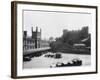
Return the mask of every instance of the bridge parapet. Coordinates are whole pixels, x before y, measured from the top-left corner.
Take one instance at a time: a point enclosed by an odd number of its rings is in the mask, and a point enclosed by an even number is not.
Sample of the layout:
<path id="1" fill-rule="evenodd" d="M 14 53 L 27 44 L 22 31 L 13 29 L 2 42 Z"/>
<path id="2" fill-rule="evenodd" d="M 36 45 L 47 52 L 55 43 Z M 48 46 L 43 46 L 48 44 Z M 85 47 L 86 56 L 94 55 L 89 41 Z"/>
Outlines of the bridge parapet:
<path id="1" fill-rule="evenodd" d="M 51 48 L 49 47 L 45 47 L 43 48 L 39 48 L 35 49 L 25 50 L 23 51 L 23 55 L 26 55 L 34 53 L 41 52 L 49 51 Z"/>

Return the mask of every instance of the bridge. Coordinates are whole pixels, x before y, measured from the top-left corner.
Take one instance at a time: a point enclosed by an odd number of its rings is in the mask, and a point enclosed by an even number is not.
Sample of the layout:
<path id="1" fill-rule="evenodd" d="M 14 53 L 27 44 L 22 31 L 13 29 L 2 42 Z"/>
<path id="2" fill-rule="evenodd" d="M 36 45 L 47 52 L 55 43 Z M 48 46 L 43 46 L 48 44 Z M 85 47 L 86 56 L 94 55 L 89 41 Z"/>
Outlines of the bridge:
<path id="1" fill-rule="evenodd" d="M 23 51 L 23 55 L 33 55 L 45 52 L 50 51 L 52 49 L 49 47 L 45 47 L 43 48 L 31 49 L 25 50 Z"/>

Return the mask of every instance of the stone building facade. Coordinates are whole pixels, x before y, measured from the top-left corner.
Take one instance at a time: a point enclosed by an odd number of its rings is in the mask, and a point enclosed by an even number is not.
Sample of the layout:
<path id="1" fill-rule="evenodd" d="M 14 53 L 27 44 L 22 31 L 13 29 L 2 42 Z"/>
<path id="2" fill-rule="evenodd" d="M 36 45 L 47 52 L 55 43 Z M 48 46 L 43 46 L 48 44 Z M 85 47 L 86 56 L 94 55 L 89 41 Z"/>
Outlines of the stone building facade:
<path id="1" fill-rule="evenodd" d="M 33 27 L 32 26 L 31 31 L 32 36 L 28 36 L 27 33 L 27 31 L 24 31 L 23 34 L 23 50 L 26 50 L 39 48 L 41 47 L 40 43 L 41 45 L 41 28 L 39 33 L 38 28 L 39 27 L 36 27 L 36 31 L 33 31 Z"/>
<path id="2" fill-rule="evenodd" d="M 29 36 L 27 35 L 27 31 L 24 31 L 23 34 L 23 50 L 27 50 L 40 48 L 49 47 L 49 41 L 45 40 L 42 40 L 41 37 L 41 31 L 42 33 L 41 28 L 39 31 L 37 26 L 35 31 L 33 31 L 33 26 L 31 29 L 31 36 Z"/>

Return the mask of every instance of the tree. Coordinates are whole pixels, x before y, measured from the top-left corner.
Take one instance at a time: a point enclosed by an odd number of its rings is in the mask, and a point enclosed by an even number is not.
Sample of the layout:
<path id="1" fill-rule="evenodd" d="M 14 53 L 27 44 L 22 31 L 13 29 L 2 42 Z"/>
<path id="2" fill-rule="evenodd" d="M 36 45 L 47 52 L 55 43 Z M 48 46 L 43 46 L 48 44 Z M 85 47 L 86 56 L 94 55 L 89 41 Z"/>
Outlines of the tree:
<path id="1" fill-rule="evenodd" d="M 89 34 L 88 33 L 88 27 L 84 27 L 80 30 L 71 30 L 73 31 L 64 30 L 63 35 L 62 36 L 55 39 L 55 41 L 50 44 L 51 49 L 54 51 L 56 51 L 65 50 L 65 49 L 69 51 L 73 49 L 73 44 L 77 43 L 81 43 L 81 40 L 87 38 Z M 91 37 L 88 42 L 86 42 L 84 43 L 88 46 L 92 43 L 90 41 Z"/>

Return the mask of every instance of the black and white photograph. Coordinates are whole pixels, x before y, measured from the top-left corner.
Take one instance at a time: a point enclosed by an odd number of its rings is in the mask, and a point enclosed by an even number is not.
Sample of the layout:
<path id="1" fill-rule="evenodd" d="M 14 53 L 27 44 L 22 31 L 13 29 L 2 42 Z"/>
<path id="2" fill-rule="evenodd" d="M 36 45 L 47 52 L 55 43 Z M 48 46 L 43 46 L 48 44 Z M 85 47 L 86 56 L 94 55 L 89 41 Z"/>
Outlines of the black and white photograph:
<path id="1" fill-rule="evenodd" d="M 12 5 L 12 55 L 12 73 L 14 77 L 35 77 L 54 76 L 58 76 L 80 74 L 86 74 L 97 73 L 97 7 L 95 6 L 74 5 L 66 4 L 56 4 L 48 3 L 28 2 L 22 2 L 18 1 L 20 2 L 13 2 Z"/>
<path id="2" fill-rule="evenodd" d="M 91 24 L 91 15 L 90 13 L 74 12 L 68 12 L 50 11 L 42 11 L 23 10 L 23 49 L 23 68 L 48 68 L 65 67 L 84 66 L 90 66 L 91 64 L 91 30 L 90 32 Z"/>

